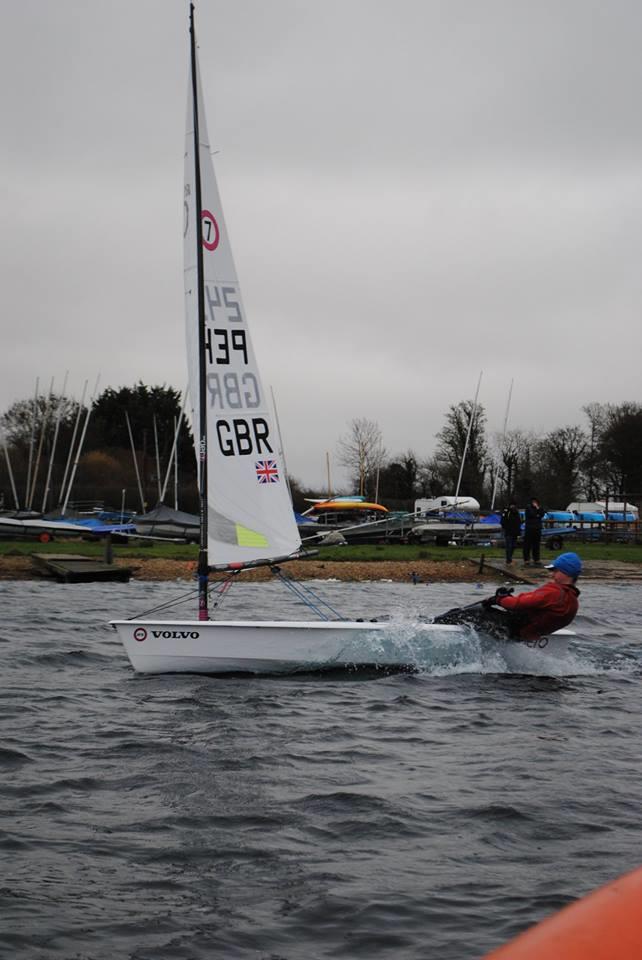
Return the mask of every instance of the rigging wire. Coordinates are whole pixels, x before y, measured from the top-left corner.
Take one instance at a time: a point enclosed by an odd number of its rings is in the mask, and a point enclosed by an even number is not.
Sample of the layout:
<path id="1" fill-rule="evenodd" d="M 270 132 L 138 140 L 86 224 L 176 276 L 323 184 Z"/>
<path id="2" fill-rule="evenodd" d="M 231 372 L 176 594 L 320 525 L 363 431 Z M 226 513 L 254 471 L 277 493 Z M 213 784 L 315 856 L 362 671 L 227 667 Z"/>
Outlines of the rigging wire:
<path id="1" fill-rule="evenodd" d="M 298 600 L 315 613 L 322 621 L 328 621 L 332 619 L 325 611 L 329 611 L 338 621 L 344 621 L 348 619 L 343 616 L 330 604 L 309 587 L 298 581 L 285 575 L 278 566 L 270 566 L 271 571 L 276 577 Z M 192 599 L 198 595 L 198 590 L 193 590 L 164 602 L 142 613 L 133 615 L 129 620 L 141 619 L 185 602 Z M 218 593 L 218 598 L 214 601 L 212 609 L 220 607 L 228 592 L 234 580 L 241 571 L 233 571 L 221 581 L 211 583 L 208 593 L 210 597 Z"/>
<path id="2" fill-rule="evenodd" d="M 188 593 L 183 594 L 179 597 L 175 597 L 139 614 L 135 614 L 127 620 L 134 620 L 143 618 L 155 613 L 178 605 L 192 599 L 198 595 L 198 590 L 191 589 Z M 212 584 L 209 591 L 210 595 L 217 593 L 225 594 L 229 588 L 233 579 L 237 574 L 234 572 L 224 580 Z M 214 604 L 215 608 L 221 604 L 221 598 Z"/>
<path id="3" fill-rule="evenodd" d="M 321 608 L 326 608 L 339 620 L 343 621 L 347 619 L 340 614 L 326 601 L 317 594 L 309 587 L 283 574 L 279 567 L 274 566 L 270 568 L 277 578 L 288 589 L 307 607 L 317 613 L 320 619 L 327 621 L 331 619 Z"/>

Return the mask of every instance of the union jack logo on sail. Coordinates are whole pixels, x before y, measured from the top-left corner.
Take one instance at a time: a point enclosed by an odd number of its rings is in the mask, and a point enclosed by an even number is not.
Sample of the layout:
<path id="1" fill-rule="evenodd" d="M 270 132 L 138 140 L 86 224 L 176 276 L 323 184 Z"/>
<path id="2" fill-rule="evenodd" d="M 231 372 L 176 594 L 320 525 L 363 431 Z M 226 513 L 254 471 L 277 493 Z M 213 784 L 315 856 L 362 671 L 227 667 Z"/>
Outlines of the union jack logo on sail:
<path id="1" fill-rule="evenodd" d="M 279 477 L 277 464 L 275 460 L 260 460 L 255 463 L 256 474 L 259 483 L 274 483 L 279 481 Z"/>

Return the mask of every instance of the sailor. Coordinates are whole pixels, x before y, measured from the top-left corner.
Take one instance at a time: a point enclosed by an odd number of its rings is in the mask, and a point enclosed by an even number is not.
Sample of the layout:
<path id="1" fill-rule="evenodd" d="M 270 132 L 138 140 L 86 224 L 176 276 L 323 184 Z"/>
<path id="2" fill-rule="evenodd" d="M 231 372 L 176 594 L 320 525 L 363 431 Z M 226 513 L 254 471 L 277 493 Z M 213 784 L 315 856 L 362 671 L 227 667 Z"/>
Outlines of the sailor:
<path id="1" fill-rule="evenodd" d="M 487 609 L 495 605 L 509 611 L 514 627 L 515 636 L 527 640 L 549 634 L 569 624 L 577 614 L 579 591 L 574 585 L 582 571 L 582 563 L 578 555 L 572 551 L 560 555 L 546 568 L 551 571 L 551 580 L 543 586 L 532 591 L 513 596 L 500 591 L 493 597 L 482 602 Z"/>

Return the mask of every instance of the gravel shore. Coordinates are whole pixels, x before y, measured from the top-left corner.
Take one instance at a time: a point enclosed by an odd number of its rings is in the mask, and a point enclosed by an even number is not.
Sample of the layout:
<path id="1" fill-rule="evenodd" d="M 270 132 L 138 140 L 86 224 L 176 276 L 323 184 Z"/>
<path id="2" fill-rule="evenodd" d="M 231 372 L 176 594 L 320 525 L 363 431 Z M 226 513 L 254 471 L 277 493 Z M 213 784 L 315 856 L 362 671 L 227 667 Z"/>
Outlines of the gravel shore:
<path id="1" fill-rule="evenodd" d="M 350 581 L 365 581 L 386 580 L 398 582 L 411 582 L 414 574 L 421 582 L 440 581 L 461 582 L 497 579 L 492 572 L 482 574 L 478 573 L 478 564 L 463 559 L 451 561 L 436 561 L 422 560 L 410 561 L 328 562 L 312 560 L 290 562 L 283 566 L 288 575 L 300 580 L 319 579 Z M 133 579 L 149 581 L 191 580 L 195 578 L 196 564 L 192 561 L 183 561 L 151 558 L 147 559 L 115 559 L 115 565 L 129 567 L 133 570 Z M 0 580 L 19 580 L 42 579 L 42 574 L 36 571 L 29 556 L 0 557 Z M 265 581 L 273 578 L 269 568 L 263 567 L 243 572 L 243 580 Z"/>
<path id="2" fill-rule="evenodd" d="M 486 582 L 513 581 L 536 584 L 546 579 L 548 574 L 544 567 L 526 568 L 518 562 L 507 568 L 499 561 L 488 561 L 480 572 L 479 561 L 464 558 L 451 560 L 377 561 L 326 561 L 316 560 L 294 561 L 285 564 L 283 568 L 286 574 L 298 580 L 333 580 L 357 582 L 378 581 L 411 582 L 414 575 L 417 582 Z M 124 558 L 114 560 L 115 565 L 131 568 L 133 580 L 152 581 L 194 580 L 196 569 L 196 562 L 153 558 Z M 630 582 L 642 580 L 642 564 L 603 560 L 585 562 L 582 580 L 596 580 Z M 43 580 L 43 574 L 35 568 L 29 556 L 0 556 L 0 580 Z M 243 581 L 263 581 L 271 579 L 273 575 L 267 566 L 243 572 Z M 223 573 L 211 579 L 224 578 Z"/>

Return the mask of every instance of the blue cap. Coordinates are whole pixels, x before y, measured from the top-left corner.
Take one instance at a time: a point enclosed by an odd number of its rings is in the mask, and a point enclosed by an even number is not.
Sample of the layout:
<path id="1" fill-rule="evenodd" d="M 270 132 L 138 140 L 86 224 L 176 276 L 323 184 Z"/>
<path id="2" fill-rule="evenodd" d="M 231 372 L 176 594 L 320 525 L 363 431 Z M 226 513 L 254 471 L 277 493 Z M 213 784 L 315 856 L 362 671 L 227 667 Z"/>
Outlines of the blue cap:
<path id="1" fill-rule="evenodd" d="M 573 552 L 568 552 L 560 555 L 549 565 L 547 565 L 547 569 L 556 569 L 571 577 L 576 578 L 582 573 L 582 562 L 579 556 Z"/>

